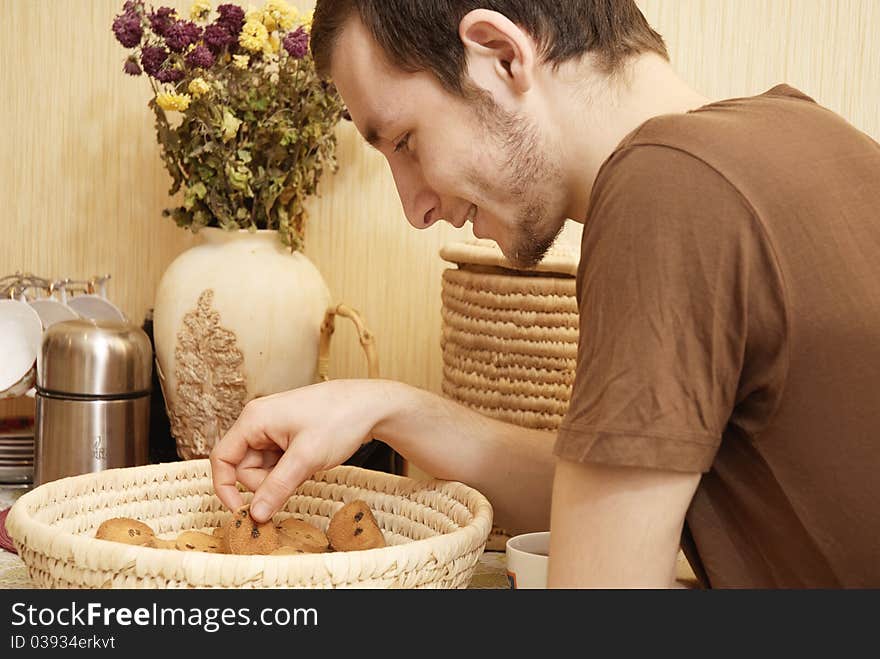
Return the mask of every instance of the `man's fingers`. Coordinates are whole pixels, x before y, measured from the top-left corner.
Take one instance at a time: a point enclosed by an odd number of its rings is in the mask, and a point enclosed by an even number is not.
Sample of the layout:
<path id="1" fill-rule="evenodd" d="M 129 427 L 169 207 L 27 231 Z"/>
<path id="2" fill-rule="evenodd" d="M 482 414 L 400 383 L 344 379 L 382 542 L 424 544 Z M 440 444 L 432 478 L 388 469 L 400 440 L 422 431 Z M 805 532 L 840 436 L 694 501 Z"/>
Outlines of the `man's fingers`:
<path id="1" fill-rule="evenodd" d="M 216 448 L 211 454 L 210 459 L 214 489 L 216 494 L 222 503 L 229 509 L 234 510 L 240 507 L 243 502 L 241 495 L 236 486 L 236 465 L 217 456 Z"/>
<path id="2" fill-rule="evenodd" d="M 242 505 L 243 500 L 236 486 L 237 480 L 236 472 L 242 461 L 265 449 L 279 448 L 264 431 L 261 426 L 254 425 L 253 420 L 260 417 L 260 413 L 255 413 L 253 403 L 249 403 L 236 421 L 223 438 L 215 446 L 211 453 L 210 458 L 214 488 L 218 497 L 227 508 L 234 510 Z"/>
<path id="3" fill-rule="evenodd" d="M 240 493 L 235 485 L 222 484 L 218 486 L 215 482 L 214 490 L 217 496 L 220 500 L 228 509 L 233 510 L 240 508 L 243 504 L 243 500 Z"/>
<path id="4" fill-rule="evenodd" d="M 249 447 L 246 439 L 246 435 L 242 430 L 244 412 L 226 434 L 214 447 L 210 455 L 210 460 L 214 489 L 217 496 L 227 508 L 234 510 L 242 505 L 242 498 L 236 487 L 236 469 L 238 465 L 245 457 Z"/>
<path id="5" fill-rule="evenodd" d="M 259 487 L 268 474 L 268 470 L 260 467 L 239 467 L 236 472 L 238 482 L 242 483 L 248 490 L 255 492 Z"/>
<path id="6" fill-rule="evenodd" d="M 258 488 L 269 472 L 277 463 L 283 453 L 280 451 L 262 451 L 253 449 L 249 449 L 245 456 L 236 468 L 236 477 L 239 483 L 243 484 L 247 489 L 253 492 Z"/>
<path id="7" fill-rule="evenodd" d="M 262 461 L 261 465 L 263 469 L 270 470 L 275 466 L 284 454 L 280 449 L 276 451 L 263 451 L 261 457 Z"/>
<path id="8" fill-rule="evenodd" d="M 251 516 L 258 522 L 268 521 L 286 502 L 295 489 L 305 480 L 315 472 L 316 468 L 302 451 L 296 451 L 296 442 L 283 454 L 283 455 L 256 490 L 250 510 Z"/>

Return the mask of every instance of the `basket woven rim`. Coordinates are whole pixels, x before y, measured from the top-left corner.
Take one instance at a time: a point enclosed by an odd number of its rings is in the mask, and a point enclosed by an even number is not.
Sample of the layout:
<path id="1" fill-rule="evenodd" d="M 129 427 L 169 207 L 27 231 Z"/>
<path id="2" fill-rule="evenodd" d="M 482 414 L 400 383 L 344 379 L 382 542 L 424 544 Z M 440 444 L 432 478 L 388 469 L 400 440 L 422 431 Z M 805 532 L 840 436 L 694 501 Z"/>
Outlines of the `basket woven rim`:
<path id="1" fill-rule="evenodd" d="M 136 472 L 157 475 L 170 480 L 182 473 L 196 478 L 210 475 L 209 460 L 203 459 L 109 470 L 66 478 L 44 484 L 21 496 L 8 513 L 7 529 L 21 555 L 23 547 L 34 548 L 51 558 L 66 562 L 73 561 L 78 557 L 100 554 L 101 570 L 128 570 L 139 576 L 154 575 L 162 571 L 163 563 L 186 569 L 188 565 L 222 565 L 233 568 L 243 565 L 281 564 L 294 559 L 303 568 L 322 565 L 332 572 L 356 562 L 369 564 L 379 562 L 383 558 L 408 564 L 430 556 L 454 550 L 465 542 L 469 547 L 484 546 L 492 527 L 493 507 L 482 493 L 460 482 L 435 479 L 420 480 L 349 466 L 342 466 L 316 473 L 309 481 L 358 486 L 356 481 L 367 478 L 382 481 L 387 488 L 375 491 L 392 496 L 402 496 L 422 489 L 433 490 L 451 497 L 466 507 L 473 518 L 466 524 L 451 532 L 381 548 L 351 552 L 335 552 L 289 556 L 212 554 L 143 547 L 99 540 L 93 537 L 69 532 L 35 518 L 32 512 L 46 505 L 45 499 L 50 493 L 79 483 L 94 482 L 94 492 L 100 491 L 99 485 L 116 477 Z"/>
<path id="2" fill-rule="evenodd" d="M 439 253 L 442 259 L 450 263 L 482 265 L 500 267 L 513 271 L 532 272 L 540 272 L 550 274 L 562 274 L 570 276 L 576 276 L 580 259 L 580 253 L 568 245 L 557 243 L 553 244 L 541 262 L 530 268 L 522 268 L 515 265 L 508 260 L 495 242 L 487 239 L 476 239 L 449 243 L 442 246 Z"/>

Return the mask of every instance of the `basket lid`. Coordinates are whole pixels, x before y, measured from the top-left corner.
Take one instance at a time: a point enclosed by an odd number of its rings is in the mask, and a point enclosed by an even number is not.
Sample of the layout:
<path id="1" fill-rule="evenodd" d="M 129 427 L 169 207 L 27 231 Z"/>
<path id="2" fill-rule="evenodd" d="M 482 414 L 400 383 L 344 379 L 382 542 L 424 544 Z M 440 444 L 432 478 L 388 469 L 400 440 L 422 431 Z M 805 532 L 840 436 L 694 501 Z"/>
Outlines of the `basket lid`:
<path id="1" fill-rule="evenodd" d="M 525 272 L 538 272 L 576 276 L 580 258 L 579 250 L 574 246 L 558 241 L 550 248 L 542 261 L 532 268 L 523 268 L 516 266 L 508 260 L 495 242 L 491 240 L 474 238 L 466 241 L 447 244 L 440 248 L 440 256 L 446 261 L 460 265 L 474 265 L 498 267 L 510 270 Z"/>

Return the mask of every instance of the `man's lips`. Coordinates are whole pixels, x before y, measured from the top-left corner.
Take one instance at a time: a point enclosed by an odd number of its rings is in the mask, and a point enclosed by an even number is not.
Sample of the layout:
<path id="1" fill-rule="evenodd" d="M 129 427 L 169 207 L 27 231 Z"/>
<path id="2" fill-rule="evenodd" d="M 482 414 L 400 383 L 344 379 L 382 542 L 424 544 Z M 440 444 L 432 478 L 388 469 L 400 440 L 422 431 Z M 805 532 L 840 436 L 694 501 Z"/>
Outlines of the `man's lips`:
<path id="1" fill-rule="evenodd" d="M 461 228 L 468 222 L 473 222 L 476 217 L 478 209 L 475 205 L 471 204 L 465 217 L 459 222 L 453 225 L 457 228 Z"/>
<path id="2" fill-rule="evenodd" d="M 488 238 L 489 236 L 484 230 L 488 227 L 481 226 L 485 223 L 483 218 L 479 218 L 476 211 L 477 211 L 475 206 L 475 211 L 472 218 L 471 217 L 473 235 L 477 238 Z"/>

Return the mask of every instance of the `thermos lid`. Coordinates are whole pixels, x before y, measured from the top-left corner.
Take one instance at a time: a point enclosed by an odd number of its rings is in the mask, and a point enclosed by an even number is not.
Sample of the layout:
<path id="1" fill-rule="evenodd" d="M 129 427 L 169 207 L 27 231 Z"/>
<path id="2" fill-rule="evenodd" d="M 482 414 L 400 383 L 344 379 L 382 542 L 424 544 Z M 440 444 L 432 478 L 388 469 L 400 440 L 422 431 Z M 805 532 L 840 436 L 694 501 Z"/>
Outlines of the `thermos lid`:
<path id="1" fill-rule="evenodd" d="M 152 372 L 152 345 L 146 333 L 140 328 L 129 323 L 80 319 L 55 323 L 44 332 L 37 365 L 36 385 L 41 393 L 84 396 L 129 396 L 147 393 L 150 389 Z"/>

